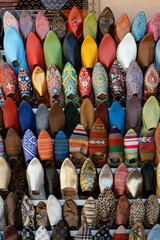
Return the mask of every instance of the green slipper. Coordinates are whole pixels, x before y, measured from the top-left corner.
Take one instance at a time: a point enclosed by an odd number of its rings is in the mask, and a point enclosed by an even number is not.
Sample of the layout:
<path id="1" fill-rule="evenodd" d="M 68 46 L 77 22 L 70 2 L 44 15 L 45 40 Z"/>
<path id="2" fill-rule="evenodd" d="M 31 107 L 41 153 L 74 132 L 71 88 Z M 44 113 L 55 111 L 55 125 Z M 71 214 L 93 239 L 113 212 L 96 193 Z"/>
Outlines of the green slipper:
<path id="1" fill-rule="evenodd" d="M 154 96 L 151 96 L 144 105 L 142 113 L 142 123 L 143 123 L 140 134 L 140 137 L 142 137 L 146 134 L 148 133 L 149 134 L 152 136 L 154 136 L 155 131 L 159 122 L 160 114 L 160 109 L 159 104 L 157 100 Z"/>
<path id="2" fill-rule="evenodd" d="M 94 13 L 89 13 L 85 19 L 83 23 L 83 34 L 84 40 L 88 35 L 91 36 L 96 42 L 97 34 L 97 27 L 98 25 L 97 20 L 93 14 Z"/>
<path id="3" fill-rule="evenodd" d="M 54 31 L 50 30 L 48 33 L 44 42 L 43 49 L 44 57 L 45 61 L 46 69 L 47 72 L 48 67 L 51 63 L 57 66 L 62 73 L 63 68 L 62 53 L 62 48 L 61 43 L 56 34 Z"/>

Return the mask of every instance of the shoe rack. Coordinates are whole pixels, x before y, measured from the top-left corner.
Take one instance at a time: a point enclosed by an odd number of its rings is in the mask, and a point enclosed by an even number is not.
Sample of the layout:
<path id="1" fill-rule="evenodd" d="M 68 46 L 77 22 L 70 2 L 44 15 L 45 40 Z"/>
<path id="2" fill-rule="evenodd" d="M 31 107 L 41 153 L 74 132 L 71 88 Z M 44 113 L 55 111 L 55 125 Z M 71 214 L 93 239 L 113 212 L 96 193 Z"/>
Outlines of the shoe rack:
<path id="1" fill-rule="evenodd" d="M 74 201 L 80 210 L 84 205 L 86 203 L 84 202 L 88 199 L 75 199 Z M 40 201 L 44 202 L 46 205 L 47 201 L 48 200 L 43 200 L 43 199 L 41 200 L 32 200 L 33 203 L 35 207 L 37 206 Z M 70 234 L 72 238 L 75 236 L 78 229 L 74 230 L 70 230 Z M 93 240 L 96 233 L 97 233 L 98 229 L 94 229 L 96 230 L 91 230 L 93 238 Z M 62 207 L 64 204 L 65 200 L 61 199 L 58 199 Z M 113 235 L 116 229 L 110 229 L 110 232 L 113 237 Z M 136 199 L 134 199 L 128 199 L 131 205 L 135 200 Z M 117 168 L 111 168 L 113 174 L 114 174 Z M 101 170 L 101 168 L 97 168 L 97 169 L 98 176 Z M 32 108 L 33 112 L 36 113 L 37 109 L 38 108 Z M 80 173 L 80 169 L 78 168 L 77 167 L 77 171 L 78 175 Z M 126 229 L 128 235 L 130 233 L 130 229 Z M 126 168 L 128 169 L 128 173 L 129 172 L 134 168 Z M 52 231 L 51 230 L 47 232 L 49 232 L 50 236 L 52 235 Z M 147 235 L 149 231 L 149 229 L 145 229 Z M 142 199 L 142 200 L 145 204 L 146 200 L 146 199 Z M 57 169 L 59 175 L 60 172 L 60 169 Z M 140 171 L 142 169 L 140 168 L 136 168 Z M 97 198 L 96 197 L 95 202 L 97 202 L 98 195 Z M 158 199 L 159 205 L 160 203 L 160 199 Z M 33 231 L 34 235 L 36 232 L 37 231 Z M 81 218 L 81 214 L 80 213 L 79 218 Z M 141 139 L 142 138 L 139 138 L 139 142 Z M 118 200 L 119 199 L 116 199 L 116 203 Z M 4 51 L 1 52 L 4 54 Z M 19 234 L 21 233 L 19 230 Z M 81 110 L 79 109 L 78 109 L 79 111 Z M 155 168 L 154 168 L 155 170 L 157 169 Z M 3 232 L 0 233 L 3 234 Z M 54 138 L 53 141 L 54 143 Z M 50 110 L 49 108 L 48 110 Z M 81 213 L 81 210 L 80 211 Z"/>

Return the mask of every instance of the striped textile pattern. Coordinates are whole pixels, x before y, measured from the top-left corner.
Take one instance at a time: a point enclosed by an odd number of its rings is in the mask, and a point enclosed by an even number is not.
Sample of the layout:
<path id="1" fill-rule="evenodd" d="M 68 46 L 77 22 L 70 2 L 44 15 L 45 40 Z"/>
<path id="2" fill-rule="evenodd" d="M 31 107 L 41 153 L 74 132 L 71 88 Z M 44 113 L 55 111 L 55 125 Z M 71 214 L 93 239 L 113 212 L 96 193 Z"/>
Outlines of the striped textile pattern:
<path id="1" fill-rule="evenodd" d="M 136 158 L 137 160 L 138 156 L 138 147 L 139 143 L 137 134 L 136 133 L 133 129 L 130 129 L 126 134 L 124 138 L 124 151 L 126 160 L 133 159 L 131 158 Z"/>
<path id="2" fill-rule="evenodd" d="M 123 142 L 123 138 L 120 132 L 116 126 L 113 126 L 111 130 L 110 131 L 108 139 L 108 153 L 110 156 L 110 158 L 113 153 L 117 153 L 117 155 L 122 154 L 123 157 L 123 147 L 124 143 Z"/>
<path id="3" fill-rule="evenodd" d="M 56 162 L 60 160 L 63 160 L 68 157 L 69 153 L 69 142 L 67 137 L 63 131 L 59 131 L 56 136 L 54 142 L 54 153 Z"/>
<path id="4" fill-rule="evenodd" d="M 53 143 L 52 139 L 48 133 L 48 132 L 44 130 L 39 134 L 38 141 L 38 152 L 41 160 L 49 160 L 53 161 Z"/>
<path id="5" fill-rule="evenodd" d="M 88 138 L 87 133 L 82 124 L 78 124 L 74 130 L 69 140 L 69 148 L 70 154 L 77 153 L 75 152 L 80 152 L 84 154 L 85 155 L 87 155 L 88 149 Z"/>

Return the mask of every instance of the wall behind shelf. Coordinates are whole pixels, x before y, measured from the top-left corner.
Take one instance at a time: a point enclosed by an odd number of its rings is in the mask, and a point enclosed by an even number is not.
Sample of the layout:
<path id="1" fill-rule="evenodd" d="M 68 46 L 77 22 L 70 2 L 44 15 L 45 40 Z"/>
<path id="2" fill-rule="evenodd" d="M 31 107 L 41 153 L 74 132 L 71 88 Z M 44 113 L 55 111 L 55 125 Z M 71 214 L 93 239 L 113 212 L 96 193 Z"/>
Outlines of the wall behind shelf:
<path id="1" fill-rule="evenodd" d="M 128 16 L 131 22 L 132 22 L 134 18 L 140 11 L 144 11 L 147 17 L 147 21 L 148 21 L 158 12 L 160 12 L 160 1 L 156 0 L 150 1 L 152 0 L 141 0 L 143 1 L 137 0 L 98 0 L 99 2 L 99 14 L 101 13 L 106 6 L 110 7 L 114 14 L 116 22 L 118 19 L 123 13 L 127 13 Z"/>

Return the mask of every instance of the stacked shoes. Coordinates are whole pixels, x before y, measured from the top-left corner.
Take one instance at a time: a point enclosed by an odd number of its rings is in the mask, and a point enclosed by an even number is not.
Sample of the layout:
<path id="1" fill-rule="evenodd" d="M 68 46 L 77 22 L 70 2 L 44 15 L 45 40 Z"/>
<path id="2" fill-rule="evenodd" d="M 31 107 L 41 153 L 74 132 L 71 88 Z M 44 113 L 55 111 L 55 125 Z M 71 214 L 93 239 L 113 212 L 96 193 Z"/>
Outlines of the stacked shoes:
<path id="1" fill-rule="evenodd" d="M 73 7 L 67 19 L 58 11 L 53 14 L 52 29 L 46 15 L 39 12 L 34 20 L 28 11 L 23 11 L 18 22 L 11 12 L 5 11 L 3 18 L 3 24 L 0 19 L 0 47 L 3 40 L 6 63 L 0 53 L 0 196 L 0 230 L 4 232 L 0 239 L 60 239 L 71 239 L 70 230 L 77 230 L 73 239 L 93 239 L 92 230 L 98 229 L 95 234 L 95 239 L 146 239 L 145 228 L 150 229 L 147 239 L 159 239 L 160 227 L 159 223 L 160 173 L 159 153 L 160 139 L 159 83 L 160 65 L 159 57 L 160 51 L 160 16 L 158 12 L 148 23 L 145 13 L 141 10 L 131 24 L 126 12 L 115 22 L 114 14 L 109 7 L 105 8 L 97 19 L 90 12 L 84 21 L 78 8 Z M 81 210 L 76 204 L 78 199 L 86 199 Z M 116 229 L 112 237 L 109 228 Z M 59 198 L 64 200 L 63 208 Z M 131 229 L 128 237 L 126 229 Z M 31 107 L 38 107 L 37 112 Z M 22 231 L 20 237 L 18 231 Z"/>
<path id="2" fill-rule="evenodd" d="M 110 188 L 106 187 L 100 194 L 96 203 L 93 197 L 89 197 L 85 202 L 81 212 L 79 212 L 75 201 L 69 198 L 66 199 L 62 208 L 58 199 L 53 195 L 49 195 L 46 204 L 40 200 L 35 209 L 32 202 L 25 194 L 20 203 L 15 193 L 11 192 L 8 194 L 4 205 L 3 199 L 0 197 L 2 206 L 1 209 L 1 231 L 3 231 L 3 240 L 5 236 L 12 236 L 16 235 L 15 239 L 19 239 L 18 230 L 22 228 L 21 235 L 22 239 L 33 239 L 33 231 L 35 234 L 35 239 L 50 239 L 50 234 L 52 234 L 52 239 L 70 239 L 70 230 L 74 229 L 78 230 L 74 239 L 92 239 L 92 234 L 91 230 L 99 228 L 95 235 L 95 239 L 100 239 L 103 237 L 109 237 L 109 239 L 116 239 L 121 235 L 126 239 L 128 238 L 125 228 L 131 229 L 129 235 L 133 239 L 137 232 L 141 236 L 145 237 L 146 235 L 143 227 L 152 228 L 147 236 L 153 235 L 160 231 L 160 225 L 157 224 L 159 215 L 159 206 L 158 201 L 155 195 L 150 195 L 144 204 L 142 200 L 138 198 L 130 205 L 129 201 L 124 195 L 119 198 L 117 204 L 116 204 L 113 192 Z M 109 228 L 113 228 L 118 228 L 116 229 L 112 238 Z M 104 208 L 104 201 L 107 203 Z"/>
<path id="3" fill-rule="evenodd" d="M 97 20 L 93 13 L 89 13 L 84 20 L 78 8 L 74 5 L 69 14 L 68 19 L 59 11 L 52 14 L 52 20 L 47 18 L 42 12 L 38 12 L 35 20 L 28 11 L 23 11 L 19 20 L 9 11 L 5 11 L 2 21 L 0 23 L 2 31 L 0 40 L 4 47 L 5 53 L 6 63 L 1 56 L 0 73 L 0 106 L 4 107 L 4 102 L 9 95 L 19 107 L 22 100 L 26 100 L 32 106 L 38 106 L 42 103 L 49 107 L 56 103 L 63 107 L 72 102 L 79 108 L 85 99 L 89 98 L 95 107 L 101 102 L 105 102 L 109 108 L 117 100 L 123 107 L 127 106 L 129 99 L 135 94 L 142 106 L 152 96 L 160 100 L 158 87 L 160 70 L 160 65 L 159 56 L 160 52 L 159 29 L 160 21 L 158 12 L 148 23 L 147 21 L 146 14 L 142 11 L 137 14 L 131 23 L 127 14 L 125 12 L 115 23 L 115 18 L 113 13 L 108 6 L 101 13 Z"/>

